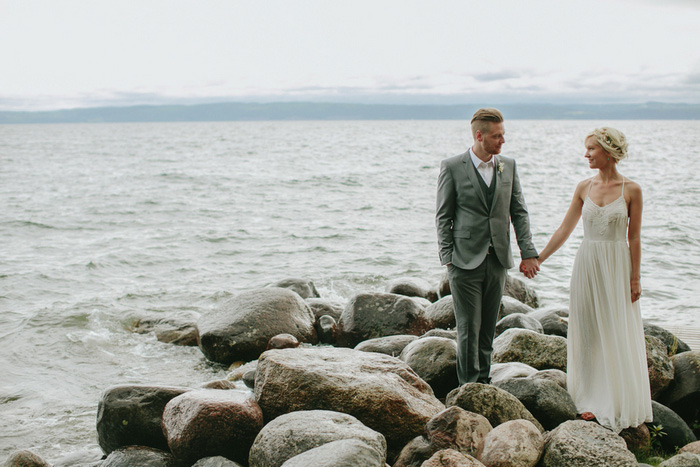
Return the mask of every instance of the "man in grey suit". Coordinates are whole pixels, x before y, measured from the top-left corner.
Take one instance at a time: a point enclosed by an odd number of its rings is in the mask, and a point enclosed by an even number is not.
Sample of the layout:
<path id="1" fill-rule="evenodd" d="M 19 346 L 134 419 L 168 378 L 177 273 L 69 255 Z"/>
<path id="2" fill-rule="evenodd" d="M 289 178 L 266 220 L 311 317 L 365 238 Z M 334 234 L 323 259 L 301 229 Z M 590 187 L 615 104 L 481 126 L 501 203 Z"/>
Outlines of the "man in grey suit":
<path id="1" fill-rule="evenodd" d="M 522 260 L 520 270 L 530 279 L 538 272 L 537 252 L 532 242 L 528 214 L 514 160 L 500 155 L 505 133 L 503 115 L 496 109 L 479 109 L 470 121 L 474 144 L 466 153 L 442 161 L 438 180 L 436 222 L 441 263 L 447 266 L 457 325 L 457 371 L 460 385 L 470 382 L 489 383 L 494 333 L 508 268 L 513 267 L 514 261 L 510 246 L 510 224 L 513 224 Z"/>

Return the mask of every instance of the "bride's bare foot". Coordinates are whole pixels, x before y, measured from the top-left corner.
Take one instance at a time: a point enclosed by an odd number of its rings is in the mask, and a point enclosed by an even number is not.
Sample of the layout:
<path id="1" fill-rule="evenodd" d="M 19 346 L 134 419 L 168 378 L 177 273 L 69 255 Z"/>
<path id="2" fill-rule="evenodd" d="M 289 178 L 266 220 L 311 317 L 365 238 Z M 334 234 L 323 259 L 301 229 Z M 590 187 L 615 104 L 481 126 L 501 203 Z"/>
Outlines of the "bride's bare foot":
<path id="1" fill-rule="evenodd" d="M 593 413 L 589 412 L 585 412 L 581 414 L 581 419 L 585 420 L 586 421 L 590 421 L 595 420 L 595 416 Z"/>

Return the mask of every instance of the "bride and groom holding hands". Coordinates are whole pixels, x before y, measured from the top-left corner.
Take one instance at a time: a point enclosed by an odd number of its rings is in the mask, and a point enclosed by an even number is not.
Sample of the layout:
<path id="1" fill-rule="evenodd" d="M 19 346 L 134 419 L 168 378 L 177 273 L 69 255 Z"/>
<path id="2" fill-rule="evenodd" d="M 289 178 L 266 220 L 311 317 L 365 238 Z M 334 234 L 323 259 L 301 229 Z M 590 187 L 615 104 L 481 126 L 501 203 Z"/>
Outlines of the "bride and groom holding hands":
<path id="1" fill-rule="evenodd" d="M 582 419 L 593 420 L 617 432 L 653 420 L 643 330 L 638 300 L 641 295 L 640 275 L 642 194 L 640 186 L 617 172 L 617 163 L 627 155 L 626 137 L 614 128 L 596 128 L 585 138 L 585 158 L 597 174 L 577 184 L 570 206 L 560 226 L 539 255 L 533 243 L 528 213 L 514 159 L 500 155 L 505 139 L 504 118 L 499 110 L 487 108 L 477 110 L 470 123 L 474 144 L 466 153 L 442 161 L 438 179 L 436 219 L 440 260 L 447 267 L 457 326 L 457 371 L 460 384 L 476 382 L 489 383 L 493 339 L 508 269 L 515 265 L 510 245 L 510 226 L 512 222 L 522 260 L 519 269 L 528 278 L 534 278 L 542 263 L 565 243 L 582 217 L 585 235 L 575 259 L 571 277 L 567 357 L 567 387 Z"/>

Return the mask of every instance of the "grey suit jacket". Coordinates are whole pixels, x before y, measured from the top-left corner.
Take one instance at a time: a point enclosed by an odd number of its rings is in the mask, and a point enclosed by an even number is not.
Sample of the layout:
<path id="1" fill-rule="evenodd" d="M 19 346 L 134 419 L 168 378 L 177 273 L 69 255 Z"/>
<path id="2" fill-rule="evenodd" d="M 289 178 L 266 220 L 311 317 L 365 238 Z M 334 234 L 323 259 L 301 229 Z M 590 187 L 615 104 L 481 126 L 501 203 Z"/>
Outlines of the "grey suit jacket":
<path id="1" fill-rule="evenodd" d="M 443 265 L 451 263 L 460 268 L 469 270 L 478 267 L 484 260 L 488 252 L 489 245 L 493 245 L 495 253 L 500 263 L 507 268 L 513 267 L 514 261 L 510 246 L 510 224 L 513 224 L 522 259 L 538 256 L 530 231 L 529 216 L 522 192 L 515 161 L 511 158 L 498 155 L 494 156 L 495 169 L 493 181 L 496 185 L 492 205 L 490 211 L 486 203 L 486 199 L 477 179 L 480 175 L 467 164 L 472 164 L 469 152 L 442 161 L 438 180 L 436 218 L 440 259 Z"/>

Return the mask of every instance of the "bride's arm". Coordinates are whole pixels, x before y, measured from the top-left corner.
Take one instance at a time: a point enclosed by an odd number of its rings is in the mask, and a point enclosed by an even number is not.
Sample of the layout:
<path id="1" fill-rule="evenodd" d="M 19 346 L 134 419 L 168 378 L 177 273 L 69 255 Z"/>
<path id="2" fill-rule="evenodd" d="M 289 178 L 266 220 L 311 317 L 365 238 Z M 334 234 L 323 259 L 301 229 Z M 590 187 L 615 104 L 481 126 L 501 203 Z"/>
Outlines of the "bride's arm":
<path id="1" fill-rule="evenodd" d="M 578 184 L 574 193 L 573 198 L 566 214 L 561 224 L 554 233 L 545 247 L 540 253 L 538 259 L 540 264 L 560 248 L 566 241 L 576 226 L 581 216 L 584 196 L 584 189 L 588 187 L 587 181 L 583 181 Z"/>
<path id="2" fill-rule="evenodd" d="M 631 282 L 631 299 L 634 304 L 641 296 L 641 231 L 642 209 L 643 204 L 642 197 L 642 191 L 639 185 L 635 183 L 629 183 L 626 187 L 629 191 L 629 204 L 628 211 L 629 215 L 628 240 L 630 251 L 632 271 Z"/>

